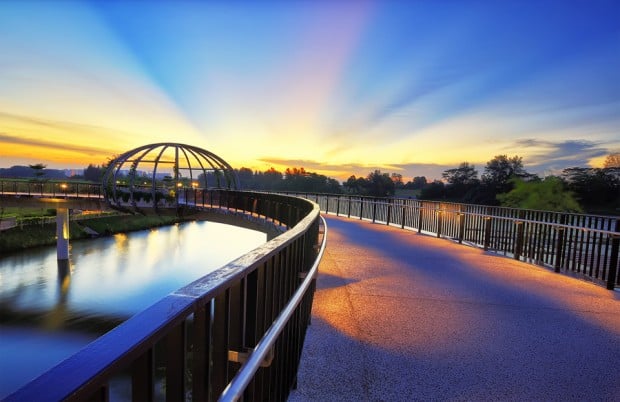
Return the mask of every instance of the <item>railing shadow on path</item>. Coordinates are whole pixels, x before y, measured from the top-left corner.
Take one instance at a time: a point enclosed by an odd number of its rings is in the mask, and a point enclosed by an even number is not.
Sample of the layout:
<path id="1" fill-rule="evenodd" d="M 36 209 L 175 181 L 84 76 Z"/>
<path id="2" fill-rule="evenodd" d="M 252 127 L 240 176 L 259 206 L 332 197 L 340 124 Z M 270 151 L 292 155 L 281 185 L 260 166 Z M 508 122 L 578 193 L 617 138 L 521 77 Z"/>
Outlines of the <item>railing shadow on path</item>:
<path id="1" fill-rule="evenodd" d="M 330 242 L 320 268 L 311 324 L 302 356 L 297 389 L 289 401 L 328 400 L 613 400 L 620 394 L 617 363 L 620 359 L 620 294 L 581 280 L 555 274 L 547 269 L 432 237 L 394 228 L 329 216 Z"/>

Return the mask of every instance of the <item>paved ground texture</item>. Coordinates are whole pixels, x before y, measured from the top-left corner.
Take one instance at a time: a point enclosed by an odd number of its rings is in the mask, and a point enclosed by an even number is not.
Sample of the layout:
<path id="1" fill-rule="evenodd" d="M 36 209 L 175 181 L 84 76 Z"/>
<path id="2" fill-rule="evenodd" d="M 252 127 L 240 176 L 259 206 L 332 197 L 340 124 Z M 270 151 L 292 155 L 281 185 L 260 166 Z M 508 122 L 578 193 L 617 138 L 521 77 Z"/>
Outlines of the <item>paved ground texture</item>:
<path id="1" fill-rule="evenodd" d="M 296 390 L 292 392 L 289 401 L 410 401 L 414 400 L 521 401 L 620 401 L 620 292 L 607 290 L 602 287 L 478 249 L 396 228 L 330 216 L 327 221 L 329 230 L 328 245 L 321 265 L 310 328 L 306 338 Z"/>

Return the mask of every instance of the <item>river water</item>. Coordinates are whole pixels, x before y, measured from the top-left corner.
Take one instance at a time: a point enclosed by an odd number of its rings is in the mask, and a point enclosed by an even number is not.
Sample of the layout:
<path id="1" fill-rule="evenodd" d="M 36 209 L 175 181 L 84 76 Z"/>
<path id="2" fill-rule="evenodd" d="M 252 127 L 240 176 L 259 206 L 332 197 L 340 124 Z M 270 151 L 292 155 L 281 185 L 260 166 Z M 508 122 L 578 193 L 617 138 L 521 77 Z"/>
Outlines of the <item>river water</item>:
<path id="1" fill-rule="evenodd" d="M 71 259 L 68 265 L 58 264 L 55 247 L 38 248 L 0 258 L 0 399 L 66 358 L 119 323 L 152 304 L 166 295 L 264 243 L 268 237 L 265 233 L 230 225 L 201 221 L 89 240 L 76 241 L 71 244 Z"/>

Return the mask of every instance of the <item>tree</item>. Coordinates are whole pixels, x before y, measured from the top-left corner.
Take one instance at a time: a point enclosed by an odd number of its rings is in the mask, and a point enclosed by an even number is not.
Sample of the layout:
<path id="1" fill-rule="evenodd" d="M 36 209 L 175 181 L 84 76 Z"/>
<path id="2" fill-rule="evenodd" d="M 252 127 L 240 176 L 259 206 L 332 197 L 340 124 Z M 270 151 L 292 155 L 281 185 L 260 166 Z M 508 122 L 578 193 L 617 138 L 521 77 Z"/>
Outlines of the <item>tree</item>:
<path id="1" fill-rule="evenodd" d="M 35 178 L 42 180 L 42 179 L 45 174 L 44 169 L 45 169 L 47 165 L 41 163 L 37 163 L 39 164 L 28 165 L 33 171 Z"/>
<path id="2" fill-rule="evenodd" d="M 404 187 L 403 179 L 402 174 L 396 173 L 392 173 L 391 175 L 391 179 L 393 182 L 396 189 L 400 189 Z"/>
<path id="3" fill-rule="evenodd" d="M 477 177 L 478 173 L 475 169 L 475 167 L 467 162 L 462 162 L 458 168 L 445 170 L 442 174 L 442 176 L 449 184 L 454 185 L 467 185 L 474 184 L 478 182 L 478 178 Z"/>
<path id="4" fill-rule="evenodd" d="M 395 185 L 390 176 L 386 173 L 382 173 L 378 170 L 371 173 L 365 178 L 359 177 L 352 175 L 343 185 L 347 193 L 354 194 L 378 197 L 386 197 L 393 196 L 395 192 Z"/>
<path id="5" fill-rule="evenodd" d="M 478 188 L 480 182 L 477 177 L 478 173 L 473 165 L 469 165 L 469 162 L 464 162 L 454 169 L 449 169 L 443 172 L 442 176 L 449 185 L 445 187 L 445 194 L 447 198 L 456 201 L 467 202 L 471 198 L 471 194 Z"/>
<path id="6" fill-rule="evenodd" d="M 376 170 L 367 176 L 368 186 L 367 195 L 378 197 L 384 197 L 393 196 L 395 192 L 395 187 L 394 183 L 390 177 L 387 173 L 382 173 L 378 170 Z"/>
<path id="7" fill-rule="evenodd" d="M 571 192 L 567 189 L 565 183 L 558 177 L 550 176 L 542 180 L 525 181 L 517 178 L 510 179 L 515 187 L 510 192 L 502 194 L 498 194 L 497 198 L 500 202 L 502 206 L 517 208 L 530 209 L 546 211 L 569 212 L 582 212 L 581 207 Z"/>
<path id="8" fill-rule="evenodd" d="M 522 158 L 518 156 L 510 158 L 505 155 L 496 155 L 491 161 L 487 162 L 482 178 L 483 183 L 495 189 L 496 193 L 503 193 L 511 190 L 512 186 L 510 179 L 514 177 L 523 179 L 533 177 L 523 168 Z"/>
<path id="9" fill-rule="evenodd" d="M 92 164 L 89 164 L 87 168 L 84 171 L 83 175 L 85 180 L 93 181 L 94 182 L 100 182 L 104 171 L 103 167 L 99 166 L 96 166 Z"/>
<path id="10" fill-rule="evenodd" d="M 497 205 L 497 194 L 507 193 L 512 189 L 514 184 L 510 180 L 513 178 L 519 178 L 525 180 L 529 180 L 537 178 L 537 176 L 530 174 L 524 169 L 521 157 L 515 156 L 510 158 L 505 155 L 497 155 L 485 165 L 485 170 L 482 176 L 481 185 L 476 193 L 471 195 L 469 202 L 490 205 Z"/>
<path id="11" fill-rule="evenodd" d="M 425 176 L 415 176 L 412 181 L 408 182 L 405 186 L 406 189 L 412 189 L 412 190 L 424 188 L 427 184 L 427 180 Z"/>
<path id="12" fill-rule="evenodd" d="M 279 190 L 281 183 L 283 179 L 283 174 L 272 167 L 266 171 L 257 175 L 258 189 L 265 190 Z"/>
<path id="13" fill-rule="evenodd" d="M 620 203 L 620 169 L 611 167 L 602 169 L 594 168 L 588 168 L 575 167 L 562 170 L 561 177 L 566 181 L 569 190 L 571 190 L 587 212 L 597 212 L 617 214 Z"/>
<path id="14" fill-rule="evenodd" d="M 242 167 L 237 172 L 237 176 L 239 180 L 239 184 L 241 189 L 255 189 L 254 185 L 253 187 L 254 181 L 254 174 L 252 170 L 248 168 Z"/>
<path id="15" fill-rule="evenodd" d="M 438 200 L 445 199 L 446 194 L 445 191 L 445 187 L 444 183 L 438 180 L 434 180 L 433 182 L 425 186 L 422 190 L 419 197 L 420 199 L 433 200 Z"/>
<path id="16" fill-rule="evenodd" d="M 351 194 L 362 195 L 366 195 L 367 190 L 368 186 L 368 183 L 366 179 L 362 177 L 357 178 L 355 175 L 351 175 L 343 185 L 347 193 Z"/>

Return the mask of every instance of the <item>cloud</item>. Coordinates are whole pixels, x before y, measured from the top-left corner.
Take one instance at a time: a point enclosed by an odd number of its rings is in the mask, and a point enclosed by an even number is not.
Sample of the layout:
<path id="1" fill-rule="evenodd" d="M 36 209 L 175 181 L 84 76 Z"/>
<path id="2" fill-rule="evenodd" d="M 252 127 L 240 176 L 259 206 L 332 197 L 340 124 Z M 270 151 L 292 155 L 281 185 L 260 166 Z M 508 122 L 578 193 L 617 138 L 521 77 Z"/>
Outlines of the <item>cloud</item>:
<path id="1" fill-rule="evenodd" d="M 133 134 L 109 128 L 93 125 L 47 119 L 0 112 L 0 122 L 6 127 L 11 127 L 11 129 L 0 133 L 0 143 L 10 145 L 21 145 L 58 150 L 59 149 L 81 153 L 87 155 L 112 155 L 118 152 L 116 145 L 124 141 Z M 102 142 L 100 138 L 105 138 L 104 142 L 111 146 L 87 145 L 96 142 Z M 24 136 L 24 132 L 33 134 Z M 13 131 L 18 134 L 12 134 L 8 131 Z M 74 133 L 80 133 L 79 137 Z"/>
<path id="2" fill-rule="evenodd" d="M 61 149 L 88 154 L 112 153 L 111 151 L 106 149 L 87 146 L 71 145 L 71 144 L 48 141 L 37 139 L 11 136 L 4 133 L 0 133 L 0 143 L 4 144 L 25 145 L 43 148 Z"/>
<path id="3" fill-rule="evenodd" d="M 538 173 L 556 173 L 568 167 L 583 166 L 589 165 L 592 159 L 604 156 L 612 152 L 600 142 L 585 140 L 576 140 L 552 141 L 533 139 L 519 139 L 511 148 L 523 150 L 529 155 L 524 162 L 526 169 Z"/>

